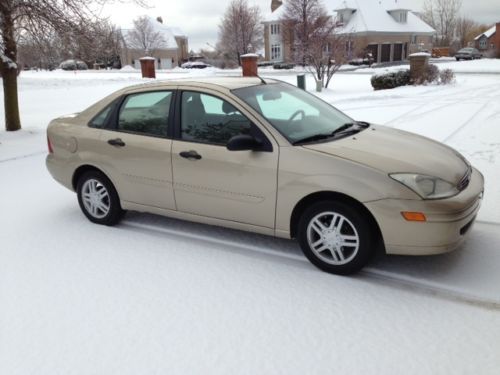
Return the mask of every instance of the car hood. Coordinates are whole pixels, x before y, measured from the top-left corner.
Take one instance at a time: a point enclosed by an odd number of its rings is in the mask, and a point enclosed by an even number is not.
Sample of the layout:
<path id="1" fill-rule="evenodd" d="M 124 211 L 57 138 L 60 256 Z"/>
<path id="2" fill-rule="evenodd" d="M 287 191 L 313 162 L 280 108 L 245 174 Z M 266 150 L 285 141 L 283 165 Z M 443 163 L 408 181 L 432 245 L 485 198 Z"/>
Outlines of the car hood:
<path id="1" fill-rule="evenodd" d="M 326 154 L 354 161 L 387 173 L 415 173 L 438 177 L 452 183 L 457 183 L 467 173 L 468 165 L 465 159 L 457 152 L 451 148 L 439 142 L 411 133 L 382 126 L 371 126 L 371 127 L 353 136 L 325 143 L 309 144 L 302 147 Z"/>

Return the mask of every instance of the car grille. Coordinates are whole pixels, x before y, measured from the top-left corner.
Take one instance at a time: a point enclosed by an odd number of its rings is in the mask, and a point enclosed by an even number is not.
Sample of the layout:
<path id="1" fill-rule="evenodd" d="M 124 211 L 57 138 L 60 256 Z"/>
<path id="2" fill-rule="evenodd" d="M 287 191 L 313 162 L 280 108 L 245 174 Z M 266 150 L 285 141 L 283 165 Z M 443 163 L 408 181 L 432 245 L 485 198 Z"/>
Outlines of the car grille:
<path id="1" fill-rule="evenodd" d="M 470 182 L 472 173 L 472 168 L 469 166 L 466 173 L 465 174 L 460 180 L 457 185 L 457 189 L 460 191 L 461 191 L 467 188 Z"/>

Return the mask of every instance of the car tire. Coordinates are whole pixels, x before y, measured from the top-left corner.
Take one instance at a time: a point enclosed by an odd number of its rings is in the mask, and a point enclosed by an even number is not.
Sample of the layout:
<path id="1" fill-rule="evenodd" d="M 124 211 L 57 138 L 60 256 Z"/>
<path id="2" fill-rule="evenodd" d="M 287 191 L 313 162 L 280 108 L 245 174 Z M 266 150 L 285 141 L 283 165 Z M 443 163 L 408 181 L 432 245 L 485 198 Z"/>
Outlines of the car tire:
<path id="1" fill-rule="evenodd" d="M 460 61 L 460 59 L 458 58 L 456 58 L 456 61 Z"/>
<path id="2" fill-rule="evenodd" d="M 78 200 L 81 210 L 90 221 L 97 224 L 112 226 L 118 223 L 122 218 L 125 212 L 121 207 L 119 196 L 110 180 L 102 173 L 98 171 L 88 171 L 79 178 L 77 185 L 77 192 Z"/>
<path id="3" fill-rule="evenodd" d="M 377 242 L 370 224 L 365 215 L 361 214 L 357 209 L 343 202 L 321 201 L 310 206 L 304 211 L 299 221 L 297 235 L 299 243 L 305 256 L 317 267 L 326 272 L 341 275 L 347 275 L 357 272 L 367 264 L 375 252 Z"/>

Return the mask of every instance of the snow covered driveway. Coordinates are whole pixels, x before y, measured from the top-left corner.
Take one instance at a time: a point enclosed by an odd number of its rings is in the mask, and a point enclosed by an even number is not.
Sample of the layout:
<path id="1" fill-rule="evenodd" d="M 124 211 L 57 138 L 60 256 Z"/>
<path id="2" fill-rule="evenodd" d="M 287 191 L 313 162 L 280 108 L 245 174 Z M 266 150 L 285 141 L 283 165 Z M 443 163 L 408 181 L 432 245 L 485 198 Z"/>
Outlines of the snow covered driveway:
<path id="1" fill-rule="evenodd" d="M 130 212 L 123 224 L 113 228 L 93 225 L 80 213 L 75 195 L 52 181 L 44 166 L 46 144 L 44 129 L 49 118 L 81 109 L 107 93 L 137 80 L 112 74 L 86 79 L 69 77 L 56 80 L 48 75 L 21 79 L 21 101 L 25 130 L 16 134 L 0 133 L 0 374 L 319 374 L 330 373 L 355 374 L 497 374 L 500 367 L 500 230 L 498 214 L 500 206 L 500 76 L 459 76 L 456 86 L 407 88 L 375 93 L 369 89 L 369 75 L 339 75 L 324 97 L 354 117 L 419 132 L 454 145 L 487 175 L 486 200 L 477 223 L 462 249 L 447 255 L 426 258 L 380 257 L 362 274 L 347 279 L 322 273 L 307 262 L 294 242 Z"/>

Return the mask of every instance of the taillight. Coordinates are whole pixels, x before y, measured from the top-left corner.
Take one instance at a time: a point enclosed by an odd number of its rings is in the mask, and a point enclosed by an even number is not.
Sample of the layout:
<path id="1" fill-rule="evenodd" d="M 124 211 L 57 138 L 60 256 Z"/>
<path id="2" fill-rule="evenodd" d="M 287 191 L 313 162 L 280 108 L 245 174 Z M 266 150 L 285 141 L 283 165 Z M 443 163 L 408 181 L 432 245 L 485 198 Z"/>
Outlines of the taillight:
<path id="1" fill-rule="evenodd" d="M 49 138 L 47 135 L 47 141 L 49 154 L 52 154 L 53 153 L 53 149 Z"/>

